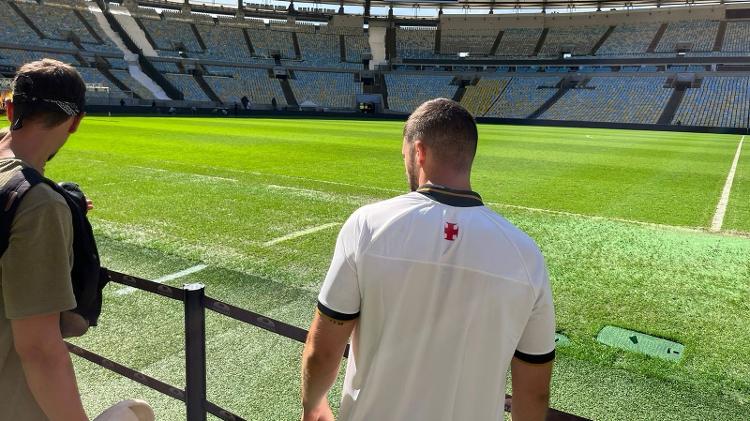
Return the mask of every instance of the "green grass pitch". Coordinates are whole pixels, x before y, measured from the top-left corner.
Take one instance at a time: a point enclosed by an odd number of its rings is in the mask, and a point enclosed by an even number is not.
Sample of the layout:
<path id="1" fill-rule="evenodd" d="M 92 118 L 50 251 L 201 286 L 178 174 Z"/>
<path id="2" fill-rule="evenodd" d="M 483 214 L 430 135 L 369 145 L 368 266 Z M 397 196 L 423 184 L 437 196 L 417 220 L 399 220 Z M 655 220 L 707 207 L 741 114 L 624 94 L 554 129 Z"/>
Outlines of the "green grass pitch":
<path id="1" fill-rule="evenodd" d="M 740 160 L 722 234 L 707 233 L 740 137 L 731 135 L 482 125 L 472 184 L 488 205 L 528 232 L 539 244 L 548 262 L 553 286 L 559 330 L 572 340 L 559 350 L 553 381 L 552 407 L 595 419 L 745 419 L 750 411 L 750 300 L 750 150 Z M 306 328 L 313 313 L 316 295 L 332 253 L 338 225 L 279 243 L 274 240 L 311 227 L 343 222 L 356 207 L 406 192 L 400 145 L 401 122 L 339 120 L 138 118 L 89 118 L 48 167 L 48 175 L 57 180 L 76 180 L 96 203 L 91 215 L 106 266 L 151 280 L 204 262 L 209 268 L 169 283 L 205 282 L 208 295 Z M 299 343 L 211 314 L 207 326 L 209 400 L 252 420 L 292 420 L 299 418 Z M 172 384 L 184 387 L 183 319 L 180 303 L 141 292 L 117 296 L 118 284 L 105 289 L 106 302 L 100 326 L 75 343 Z M 185 418 L 181 404 L 75 357 L 81 391 L 90 415 L 125 397 L 141 397 L 153 403 L 160 421 Z M 608 347 L 596 342 L 597 332 L 606 325 L 618 326 L 685 344 L 685 356 L 677 363 Z M 340 393 L 336 385 L 331 400 L 335 403 Z"/>

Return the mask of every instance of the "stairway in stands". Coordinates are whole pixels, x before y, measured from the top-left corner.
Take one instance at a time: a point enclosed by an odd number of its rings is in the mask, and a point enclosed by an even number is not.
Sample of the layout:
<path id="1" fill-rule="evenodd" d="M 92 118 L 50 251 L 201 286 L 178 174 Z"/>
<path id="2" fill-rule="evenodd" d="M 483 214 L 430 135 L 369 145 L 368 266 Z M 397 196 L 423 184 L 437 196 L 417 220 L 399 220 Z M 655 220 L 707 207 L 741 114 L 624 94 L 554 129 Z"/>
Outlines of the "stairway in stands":
<path id="1" fill-rule="evenodd" d="M 537 119 L 548 110 L 570 90 L 580 85 L 586 85 L 588 78 L 572 77 L 564 77 L 557 85 L 558 89 L 552 97 L 551 97 L 535 111 L 526 118 L 530 119 Z"/>
<path id="2" fill-rule="evenodd" d="M 657 121 L 657 124 L 662 125 L 670 125 L 683 99 L 687 89 L 687 86 L 683 85 L 675 86 L 673 92 L 668 101 L 662 113 Z"/>
<path id="3" fill-rule="evenodd" d="M 143 72 L 138 63 L 139 55 L 130 50 L 121 36 L 113 29 L 102 10 L 97 4 L 92 2 L 88 6 L 89 10 L 94 16 L 98 25 L 101 29 L 115 44 L 123 53 L 124 58 L 128 65 L 128 69 L 131 76 L 140 83 L 152 93 L 156 99 L 163 100 L 169 100 L 170 98 L 166 93 L 163 88 L 156 83 Z"/>
<path id="4" fill-rule="evenodd" d="M 647 49 L 647 53 L 654 53 L 666 30 L 668 25 L 667 23 L 663 23 L 659 28 L 656 33 L 648 48 Z"/>

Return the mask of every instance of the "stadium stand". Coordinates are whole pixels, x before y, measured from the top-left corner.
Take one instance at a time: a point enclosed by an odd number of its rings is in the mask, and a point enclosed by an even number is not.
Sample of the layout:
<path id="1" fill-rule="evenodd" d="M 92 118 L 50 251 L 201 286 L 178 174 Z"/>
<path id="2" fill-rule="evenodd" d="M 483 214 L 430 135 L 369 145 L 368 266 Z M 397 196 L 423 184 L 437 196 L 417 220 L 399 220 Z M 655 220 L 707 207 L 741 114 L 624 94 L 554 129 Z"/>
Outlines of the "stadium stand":
<path id="1" fill-rule="evenodd" d="M 450 84 L 453 80 L 453 76 L 413 75 L 409 75 L 389 73 L 384 76 L 388 87 L 388 94 L 389 108 L 393 111 L 410 113 L 424 101 L 438 97 L 453 98 L 458 87 Z"/>
<path id="2" fill-rule="evenodd" d="M 153 93 L 132 77 L 127 71 L 123 70 L 118 70 L 114 69 L 116 70 L 111 70 L 112 75 L 116 77 L 120 81 L 129 88 L 129 90 L 135 94 L 142 99 L 149 100 L 155 99 Z"/>
<path id="3" fill-rule="evenodd" d="M 126 94 L 122 92 L 119 88 L 103 75 L 98 69 L 90 68 L 80 68 L 79 66 L 78 70 L 85 82 L 88 84 L 100 85 L 109 88 L 109 92 L 95 91 L 88 90 L 86 96 L 92 98 L 96 97 L 105 98 L 127 98 Z"/>
<path id="4" fill-rule="evenodd" d="M 194 35 L 191 27 L 189 23 L 175 20 L 170 20 L 165 18 L 159 19 L 141 18 L 140 20 L 143 26 L 156 44 L 154 47 L 158 50 L 177 51 L 179 46 L 183 46 L 188 52 L 199 52 L 203 51 Z"/>
<path id="5" fill-rule="evenodd" d="M 735 22 L 727 22 L 726 27 L 726 31 L 722 47 L 722 52 L 731 52 L 750 53 L 750 21 L 737 21 Z"/>
<path id="6" fill-rule="evenodd" d="M 155 60 L 151 60 L 151 62 L 154 66 L 157 69 L 161 72 L 168 73 L 180 73 L 180 70 L 177 64 L 173 62 L 161 61 Z"/>
<path id="7" fill-rule="evenodd" d="M 355 101 L 355 95 L 362 93 L 362 88 L 361 83 L 355 83 L 352 73 L 307 72 L 296 71 L 294 79 L 290 79 L 290 85 L 299 104 L 302 105 L 306 102 L 310 102 L 318 106 L 326 108 L 353 109 Z"/>
<path id="8" fill-rule="evenodd" d="M 252 57 L 244 39 L 244 35 L 241 28 L 210 24 L 197 24 L 196 27 L 207 49 L 201 55 L 201 57 L 241 62 Z"/>
<path id="9" fill-rule="evenodd" d="M 498 79 L 485 77 L 479 80 L 476 85 L 466 87 L 466 91 L 461 100 L 461 104 L 475 116 L 484 116 L 489 110 L 494 100 L 500 95 L 507 85 L 511 78 L 500 78 Z"/>
<path id="10" fill-rule="evenodd" d="M 597 77 L 591 79 L 584 88 L 572 89 L 564 95 L 548 110 L 540 117 L 543 119 L 589 121 L 599 122 L 655 124 L 660 116 L 673 90 L 664 87 L 667 78 L 654 76 L 610 77 Z"/>
<path id="11" fill-rule="evenodd" d="M 346 57 L 348 62 L 354 62 L 358 63 L 362 62 L 362 55 L 371 53 L 368 36 L 365 34 L 360 33 L 358 34 L 350 34 L 344 36 L 346 52 Z"/>
<path id="12" fill-rule="evenodd" d="M 43 32 L 45 36 L 51 39 L 63 40 L 67 40 L 71 32 L 83 42 L 94 43 L 98 42 L 85 27 L 70 8 L 47 5 L 43 6 L 34 2 L 17 2 L 16 5 L 34 22 L 35 26 Z"/>
<path id="13" fill-rule="evenodd" d="M 396 28 L 396 48 L 398 56 L 404 58 L 429 58 L 434 56 L 435 32 L 435 28 Z"/>
<path id="14" fill-rule="evenodd" d="M 495 100 L 486 115 L 488 116 L 506 118 L 526 118 L 540 107 L 558 91 L 555 87 L 561 79 L 556 77 L 514 77 L 507 85 L 500 97 Z"/>
<path id="15" fill-rule="evenodd" d="M 338 36 L 330 34 L 298 33 L 297 36 L 303 60 L 308 64 L 312 66 L 337 66 L 341 60 L 341 56 Z"/>
<path id="16" fill-rule="evenodd" d="M 580 27 L 555 27 L 550 29 L 548 33 L 544 44 L 538 54 L 541 57 L 558 57 L 563 50 L 567 50 L 574 55 L 589 55 L 594 46 L 607 30 L 607 27 L 601 26 L 584 26 Z"/>
<path id="17" fill-rule="evenodd" d="M 295 58 L 295 53 L 291 34 L 290 32 L 265 29 L 246 29 L 252 44 L 256 55 L 266 57 L 270 57 L 274 50 L 279 51 L 282 58 Z"/>
<path id="18" fill-rule="evenodd" d="M 688 43 L 692 44 L 691 51 L 711 51 L 715 40 L 719 25 L 719 21 L 697 20 L 695 21 L 682 21 L 669 23 L 668 27 L 661 40 L 655 52 L 674 52 L 678 43 Z"/>
<path id="19" fill-rule="evenodd" d="M 477 30 L 469 32 L 443 32 L 441 39 L 441 54 L 456 55 L 462 52 L 467 52 L 471 55 L 488 55 L 498 34 L 498 29 L 493 30 Z"/>
<path id="20" fill-rule="evenodd" d="M 497 56 L 502 56 L 505 58 L 524 58 L 533 55 L 535 47 L 543 31 L 543 28 L 510 28 L 505 30 L 500 43 L 495 54 Z"/>
<path id="21" fill-rule="evenodd" d="M 0 64 L 15 66 L 19 66 L 24 63 L 45 58 L 53 58 L 68 64 L 79 65 L 78 61 L 73 55 L 38 51 L 0 48 Z"/>
<path id="22" fill-rule="evenodd" d="M 647 22 L 649 23 L 627 24 L 617 25 L 614 30 L 598 50 L 595 55 L 625 56 L 630 55 L 645 54 L 661 24 L 657 22 Z"/>
<path id="23" fill-rule="evenodd" d="M 184 99 L 190 101 L 210 101 L 209 97 L 205 93 L 192 75 L 176 74 L 165 74 L 165 77 L 178 89 L 184 94 Z"/>
<path id="24" fill-rule="evenodd" d="M 209 85 L 224 103 L 231 104 L 240 102 L 243 96 L 247 97 L 251 104 L 271 104 L 274 97 L 279 105 L 286 105 L 284 94 L 279 83 L 276 79 L 269 78 L 267 71 L 263 69 L 218 67 L 211 67 L 213 73 L 225 75 L 224 77 L 210 76 L 204 76 L 204 78 Z"/>
<path id="25" fill-rule="evenodd" d="M 687 89 L 681 104 L 674 116 L 672 124 L 677 124 L 695 126 L 718 127 L 748 127 L 748 113 L 750 109 L 750 76 L 717 77 L 709 76 L 704 78 L 700 87 Z"/>

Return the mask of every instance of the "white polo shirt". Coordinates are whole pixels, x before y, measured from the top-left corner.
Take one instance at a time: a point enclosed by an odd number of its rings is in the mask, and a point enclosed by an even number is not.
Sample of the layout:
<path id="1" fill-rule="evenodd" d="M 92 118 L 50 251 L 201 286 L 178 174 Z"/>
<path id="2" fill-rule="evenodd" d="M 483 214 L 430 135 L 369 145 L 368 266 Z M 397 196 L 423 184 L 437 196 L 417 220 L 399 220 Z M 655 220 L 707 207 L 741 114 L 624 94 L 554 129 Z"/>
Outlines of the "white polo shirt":
<path id="1" fill-rule="evenodd" d="M 359 319 L 352 338 L 352 347 L 348 361 L 339 419 L 347 421 L 373 420 L 406 421 L 501 420 L 503 416 L 506 373 L 513 355 L 530 363 L 545 363 L 554 359 L 554 310 L 549 282 L 544 260 L 533 240 L 506 220 L 483 205 L 479 194 L 426 185 L 414 192 L 360 208 L 345 223 L 339 235 L 331 265 L 318 298 L 318 308 L 321 313 L 338 320 Z"/>

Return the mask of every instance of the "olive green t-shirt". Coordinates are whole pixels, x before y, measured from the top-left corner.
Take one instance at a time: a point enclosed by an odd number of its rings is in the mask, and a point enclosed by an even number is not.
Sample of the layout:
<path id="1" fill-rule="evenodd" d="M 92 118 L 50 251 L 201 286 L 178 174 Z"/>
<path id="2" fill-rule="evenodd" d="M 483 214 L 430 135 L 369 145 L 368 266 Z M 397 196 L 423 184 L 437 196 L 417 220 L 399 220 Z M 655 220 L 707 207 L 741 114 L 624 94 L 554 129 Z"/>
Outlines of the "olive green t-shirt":
<path id="1" fill-rule="evenodd" d="M 70 276 L 73 260 L 73 233 L 71 213 L 64 199 L 47 185 L 38 184 L 27 191 L 19 206 L 11 226 L 9 245 L 0 259 L 0 420 L 34 421 L 47 419 L 37 404 L 28 387 L 22 367 L 14 346 L 10 320 L 54 313 L 72 309 L 76 306 Z M 29 165 L 17 159 L 0 159 L 0 186 L 6 185 L 13 173 Z"/>

